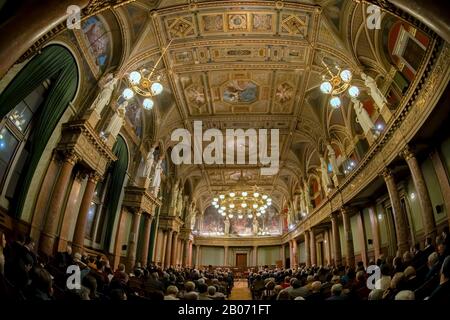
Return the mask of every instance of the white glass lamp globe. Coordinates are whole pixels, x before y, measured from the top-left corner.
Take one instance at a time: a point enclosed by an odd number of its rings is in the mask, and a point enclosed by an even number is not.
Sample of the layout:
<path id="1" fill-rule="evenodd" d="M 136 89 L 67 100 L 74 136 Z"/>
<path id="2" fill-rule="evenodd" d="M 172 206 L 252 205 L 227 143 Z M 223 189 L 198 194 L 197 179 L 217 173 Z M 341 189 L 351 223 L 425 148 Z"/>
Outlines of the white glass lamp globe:
<path id="1" fill-rule="evenodd" d="M 322 92 L 326 94 L 330 94 L 332 92 L 332 88 L 333 88 L 331 83 L 327 81 L 321 84 L 320 89 Z"/>
<path id="2" fill-rule="evenodd" d="M 163 88 L 162 84 L 158 82 L 154 82 L 151 86 L 151 90 L 153 95 L 158 95 L 162 93 L 163 89 Z"/>
<path id="3" fill-rule="evenodd" d="M 259 193 L 257 192 L 256 192 L 252 195 L 254 195 L 254 197 L 258 198 L 259 197 Z"/>
<path id="4" fill-rule="evenodd" d="M 220 214 L 224 217 L 227 215 L 225 214 L 227 213 L 223 212 Z"/>
<path id="5" fill-rule="evenodd" d="M 212 201 L 212 205 L 216 205 L 218 203 L 216 201 Z"/>
<path id="6" fill-rule="evenodd" d="M 228 216 L 229 218 L 233 218 L 235 216 L 233 214 L 229 214 Z"/>
<path id="7" fill-rule="evenodd" d="M 217 204 L 213 206 L 217 209 L 219 208 L 219 205 L 218 206 Z"/>
<path id="8" fill-rule="evenodd" d="M 242 208 L 246 208 L 247 206 L 247 205 L 244 201 L 241 205 Z"/>
<path id="9" fill-rule="evenodd" d="M 350 70 L 343 70 L 340 74 L 341 79 L 345 82 L 347 83 L 351 81 L 352 79 L 352 74 Z"/>
<path id="10" fill-rule="evenodd" d="M 331 108 L 332 107 L 336 109 L 340 107 L 341 105 L 341 101 L 339 97 L 333 97 L 330 101 Z"/>
<path id="11" fill-rule="evenodd" d="M 265 209 L 261 210 L 260 212 L 264 214 L 266 211 Z"/>
<path id="12" fill-rule="evenodd" d="M 220 200 L 216 197 L 214 198 L 213 199 L 214 202 L 218 202 Z"/>
<path id="13" fill-rule="evenodd" d="M 153 100 L 148 98 L 146 98 L 145 100 L 144 98 L 143 105 L 146 110 L 151 110 L 153 108 L 154 104 Z"/>
<path id="14" fill-rule="evenodd" d="M 225 197 L 224 195 L 220 195 L 219 198 L 223 200 Z"/>
<path id="15" fill-rule="evenodd" d="M 267 195 L 263 195 L 262 198 L 264 200 L 265 200 L 269 197 Z"/>
<path id="16" fill-rule="evenodd" d="M 256 209 L 258 208 L 258 204 L 254 203 L 256 204 L 253 204 L 253 208 Z"/>
<path id="17" fill-rule="evenodd" d="M 229 193 L 230 197 L 234 197 L 235 195 L 235 193 L 233 192 L 231 192 Z"/>
<path id="18" fill-rule="evenodd" d="M 132 89 L 127 88 L 123 91 L 123 95 L 124 99 L 128 100 L 134 97 L 134 93 Z"/>
<path id="19" fill-rule="evenodd" d="M 136 71 L 134 71 L 130 73 L 129 77 L 129 81 L 134 85 L 138 85 L 140 82 L 142 78 L 141 74 L 138 72 Z"/>
<path id="20" fill-rule="evenodd" d="M 350 96 L 354 98 L 358 97 L 360 93 L 360 92 L 359 88 L 355 86 L 351 86 L 348 91 Z"/>
<path id="21" fill-rule="evenodd" d="M 242 196 L 245 197 L 249 194 L 246 192 L 242 192 Z"/>
<path id="22" fill-rule="evenodd" d="M 255 214 L 257 215 L 255 216 L 260 217 L 261 215 L 261 213 L 259 212 Z"/>
<path id="23" fill-rule="evenodd" d="M 243 215 L 241 213 L 239 216 L 238 214 L 238 219 L 242 219 L 243 217 Z"/>
<path id="24" fill-rule="evenodd" d="M 252 219 L 253 217 L 252 213 L 251 215 L 250 213 L 248 216 L 249 219 Z"/>
<path id="25" fill-rule="evenodd" d="M 273 199 L 269 198 L 268 197 L 267 202 L 272 202 L 272 200 Z"/>
<path id="26" fill-rule="evenodd" d="M 230 205 L 229 203 L 229 208 L 233 209 L 235 206 L 232 202 Z"/>
<path id="27" fill-rule="evenodd" d="M 221 207 L 222 210 L 226 210 L 226 207 L 224 206 Z"/>

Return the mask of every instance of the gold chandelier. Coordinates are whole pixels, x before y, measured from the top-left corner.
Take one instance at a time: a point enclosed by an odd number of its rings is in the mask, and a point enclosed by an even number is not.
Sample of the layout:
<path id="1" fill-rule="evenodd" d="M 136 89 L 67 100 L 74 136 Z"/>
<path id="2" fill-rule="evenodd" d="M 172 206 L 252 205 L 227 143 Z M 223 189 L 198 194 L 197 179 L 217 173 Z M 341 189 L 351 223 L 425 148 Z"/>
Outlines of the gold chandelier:
<path id="1" fill-rule="evenodd" d="M 127 78 L 129 86 L 123 91 L 123 97 L 127 100 L 133 98 L 136 94 L 145 98 L 142 103 L 144 108 L 147 110 L 151 110 L 154 105 L 154 101 L 152 98 L 159 95 L 163 92 L 164 88 L 161 82 L 161 77 L 157 75 L 156 79 L 152 79 L 157 67 L 166 53 L 171 44 L 173 39 L 169 43 L 163 50 L 161 56 L 155 64 L 151 71 L 144 69 L 133 71 L 129 74 Z"/>
<path id="2" fill-rule="evenodd" d="M 322 60 L 325 67 L 324 71 L 322 74 L 322 79 L 323 81 L 320 86 L 322 93 L 331 95 L 330 103 L 331 107 L 335 108 L 339 108 L 342 104 L 342 100 L 339 96 L 348 90 L 349 97 L 355 98 L 359 96 L 360 92 L 359 88 L 355 86 L 351 85 L 353 78 L 353 73 L 348 69 L 344 69 L 342 70 L 339 66 L 335 65 L 335 72 L 333 72 L 327 64 Z"/>
<path id="3" fill-rule="evenodd" d="M 257 189 L 252 192 L 242 191 L 232 191 L 227 194 L 223 193 L 214 198 L 213 199 L 212 204 L 224 218 L 228 217 L 229 219 L 236 217 L 241 220 L 245 216 L 251 220 L 254 216 L 259 217 L 266 213 L 267 208 L 272 205 L 272 200 L 267 194 L 261 194 Z"/>

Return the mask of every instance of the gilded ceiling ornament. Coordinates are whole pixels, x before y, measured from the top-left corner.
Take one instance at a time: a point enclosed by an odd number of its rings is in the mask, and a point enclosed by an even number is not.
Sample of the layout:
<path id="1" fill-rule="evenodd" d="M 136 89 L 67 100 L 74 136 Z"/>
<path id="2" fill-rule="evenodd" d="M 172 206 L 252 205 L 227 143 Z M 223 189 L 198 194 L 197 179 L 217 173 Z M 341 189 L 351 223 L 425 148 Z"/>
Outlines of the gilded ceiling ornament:
<path id="1" fill-rule="evenodd" d="M 293 98 L 294 94 L 294 89 L 290 84 L 285 82 L 285 83 L 280 84 L 277 89 L 275 96 L 277 101 L 282 104 L 287 102 L 291 100 Z"/>
<path id="2" fill-rule="evenodd" d="M 246 31 L 248 28 L 248 22 L 247 15 L 245 14 L 229 14 L 228 17 L 228 29 L 232 31 Z"/>

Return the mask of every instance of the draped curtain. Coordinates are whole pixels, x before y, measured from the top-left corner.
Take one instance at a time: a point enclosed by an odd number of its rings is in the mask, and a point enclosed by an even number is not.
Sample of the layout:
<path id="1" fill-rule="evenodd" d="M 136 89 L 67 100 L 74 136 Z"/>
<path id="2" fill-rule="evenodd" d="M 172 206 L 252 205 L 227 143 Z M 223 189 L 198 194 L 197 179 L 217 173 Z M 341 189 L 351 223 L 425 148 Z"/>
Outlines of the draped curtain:
<path id="1" fill-rule="evenodd" d="M 113 148 L 113 152 L 118 159 L 111 166 L 111 181 L 109 191 L 108 200 L 107 215 L 107 223 L 106 230 L 104 247 L 107 251 L 110 245 L 113 232 L 113 228 L 116 214 L 119 204 L 120 198 L 122 191 L 125 177 L 128 167 L 129 158 L 128 157 L 128 149 L 124 139 L 119 135 L 115 144 Z"/>
<path id="2" fill-rule="evenodd" d="M 43 49 L 41 54 L 38 55 L 28 63 L 8 86 L 0 96 L 0 118 L 4 118 L 18 103 L 24 99 L 33 91 L 47 79 L 52 79 L 47 97 L 40 107 L 33 130 L 33 140 L 31 145 L 31 149 L 19 181 L 16 193 L 13 200 L 11 211 L 16 217 L 20 216 L 35 170 L 47 144 L 58 123 L 76 92 L 78 84 L 78 72 L 75 60 L 71 53 L 64 47 L 56 45 L 52 45 Z"/>

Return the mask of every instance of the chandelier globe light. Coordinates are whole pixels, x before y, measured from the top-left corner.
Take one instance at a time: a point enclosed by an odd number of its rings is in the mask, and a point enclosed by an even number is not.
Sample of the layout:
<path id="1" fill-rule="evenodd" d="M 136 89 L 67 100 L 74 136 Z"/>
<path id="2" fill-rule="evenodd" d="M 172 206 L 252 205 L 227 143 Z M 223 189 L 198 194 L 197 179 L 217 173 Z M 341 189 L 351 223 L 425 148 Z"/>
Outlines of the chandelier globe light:
<path id="1" fill-rule="evenodd" d="M 172 39 L 168 45 L 164 48 L 160 57 L 153 67 L 150 71 L 146 69 L 135 70 L 129 73 L 127 77 L 128 86 L 123 90 L 122 96 L 125 100 L 129 100 L 136 96 L 140 96 L 144 98 L 142 102 L 142 106 L 147 110 L 152 110 L 155 103 L 153 97 L 160 95 L 164 91 L 164 87 L 161 81 L 161 76 L 155 76 L 155 72 L 159 64 L 165 55 L 172 42 Z"/>

